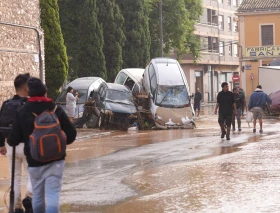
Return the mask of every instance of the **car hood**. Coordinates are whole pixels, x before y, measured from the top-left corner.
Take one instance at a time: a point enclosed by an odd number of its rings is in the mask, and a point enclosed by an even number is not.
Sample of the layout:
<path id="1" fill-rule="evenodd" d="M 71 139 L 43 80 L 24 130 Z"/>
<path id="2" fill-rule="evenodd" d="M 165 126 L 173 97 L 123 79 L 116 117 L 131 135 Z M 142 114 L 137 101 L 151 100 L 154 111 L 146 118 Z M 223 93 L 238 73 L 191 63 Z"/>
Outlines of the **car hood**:
<path id="1" fill-rule="evenodd" d="M 165 125 L 184 125 L 189 124 L 192 119 L 193 115 L 192 114 L 192 109 L 191 107 L 179 108 L 168 108 L 158 107 L 156 110 L 156 115 L 155 120 L 159 119 L 165 123 Z"/>
<path id="2" fill-rule="evenodd" d="M 137 111 L 135 106 L 117 102 L 116 104 L 116 102 L 106 101 L 106 102 L 105 106 L 106 110 L 111 110 L 113 112 L 123 113 L 132 114 L 137 112 L 135 111 Z"/>

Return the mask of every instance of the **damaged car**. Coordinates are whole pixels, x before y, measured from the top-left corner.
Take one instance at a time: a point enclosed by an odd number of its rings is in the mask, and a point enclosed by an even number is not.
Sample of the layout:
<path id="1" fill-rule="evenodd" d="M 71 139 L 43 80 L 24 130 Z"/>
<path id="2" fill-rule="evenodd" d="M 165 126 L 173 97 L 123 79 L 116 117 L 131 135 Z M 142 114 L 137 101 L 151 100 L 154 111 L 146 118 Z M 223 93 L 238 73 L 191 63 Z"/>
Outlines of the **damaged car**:
<path id="1" fill-rule="evenodd" d="M 280 113 L 280 90 L 278 90 L 274 92 L 269 95 L 269 96 L 272 101 L 272 103 L 270 104 L 266 104 L 268 105 L 264 108 L 266 108 L 268 112 L 269 113 L 273 115 L 279 115 Z"/>
<path id="2" fill-rule="evenodd" d="M 150 110 L 154 119 L 156 127 L 160 129 L 187 128 L 195 128 L 195 123 L 193 119 L 194 113 L 193 107 L 191 103 L 191 97 L 189 87 L 184 73 L 180 65 L 177 60 L 168 58 L 156 58 L 151 60 L 144 72 L 143 83 L 144 90 L 148 94 Z"/>
<path id="3" fill-rule="evenodd" d="M 135 104 L 134 104 L 132 92 L 126 87 L 122 85 L 110 83 L 102 83 L 98 91 L 94 92 L 94 96 L 96 107 L 98 110 L 98 124 L 99 128 L 104 128 L 108 127 L 115 128 L 123 130 L 127 130 L 129 126 L 133 124 L 137 119 L 137 112 Z"/>

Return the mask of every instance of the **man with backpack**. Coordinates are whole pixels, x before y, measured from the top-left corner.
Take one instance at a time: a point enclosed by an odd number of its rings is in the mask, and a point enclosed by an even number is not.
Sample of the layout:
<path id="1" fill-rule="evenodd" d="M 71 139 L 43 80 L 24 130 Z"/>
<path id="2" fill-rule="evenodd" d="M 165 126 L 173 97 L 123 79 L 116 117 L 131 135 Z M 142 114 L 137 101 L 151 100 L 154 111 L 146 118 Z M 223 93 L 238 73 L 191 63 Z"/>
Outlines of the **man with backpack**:
<path id="1" fill-rule="evenodd" d="M 5 138 L 7 138 L 9 133 L 7 132 L 0 132 L 0 153 L 4 155 L 7 153 L 9 164 L 9 169 L 11 174 L 12 168 L 13 157 L 15 158 L 14 187 L 14 193 L 15 191 L 14 201 L 15 213 L 23 213 L 22 204 L 25 208 L 25 213 L 32 213 L 32 189 L 27 168 L 27 163 L 26 158 L 24 154 L 24 145 L 23 141 L 20 141 L 19 145 L 16 149 L 15 156 L 13 156 L 13 148 L 9 146 L 5 147 Z M 4 102 L 1 108 L 0 115 L 0 126 L 6 128 L 12 126 L 15 116 L 19 108 L 23 106 L 27 100 L 28 93 L 27 82 L 30 77 L 28 73 L 24 74 L 21 74 L 16 77 L 14 81 L 14 86 L 16 91 L 16 95 L 12 98 Z M 26 172 L 27 178 L 27 184 L 26 197 L 21 202 L 21 188 L 22 168 L 22 164 Z"/>
<path id="2" fill-rule="evenodd" d="M 236 116 L 233 112 L 232 123 L 232 130 L 235 131 L 235 117 L 237 120 L 238 130 L 240 133 L 241 129 L 241 116 L 242 108 L 242 104 L 244 101 L 243 96 L 239 93 L 238 88 L 234 88 L 233 91 L 235 102 L 236 104 L 237 114 Z"/>
<path id="3" fill-rule="evenodd" d="M 30 78 L 28 81 L 28 92 L 30 97 L 25 105 L 18 112 L 14 121 L 11 134 L 9 135 L 8 142 L 10 146 L 17 146 L 22 140 L 24 143 L 24 151 L 27 158 L 28 166 L 33 192 L 32 204 L 34 213 L 59 213 L 59 199 L 61 190 L 64 167 L 65 162 L 64 161 L 66 154 L 66 144 L 70 144 L 76 139 L 76 131 L 63 109 L 55 104 L 51 99 L 46 97 L 47 89 L 40 79 L 36 78 Z"/>

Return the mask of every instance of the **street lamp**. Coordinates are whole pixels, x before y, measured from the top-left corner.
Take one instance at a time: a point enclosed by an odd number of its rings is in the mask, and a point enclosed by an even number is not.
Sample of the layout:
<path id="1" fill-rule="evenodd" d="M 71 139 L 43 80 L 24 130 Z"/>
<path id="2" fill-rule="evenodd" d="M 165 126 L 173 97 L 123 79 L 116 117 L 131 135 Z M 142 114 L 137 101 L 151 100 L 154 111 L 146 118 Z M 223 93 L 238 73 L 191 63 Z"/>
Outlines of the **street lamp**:
<path id="1" fill-rule="evenodd" d="M 163 22 L 162 7 L 162 0 L 160 0 L 160 8 L 159 6 L 160 12 L 160 55 L 162 58 L 163 54 Z"/>

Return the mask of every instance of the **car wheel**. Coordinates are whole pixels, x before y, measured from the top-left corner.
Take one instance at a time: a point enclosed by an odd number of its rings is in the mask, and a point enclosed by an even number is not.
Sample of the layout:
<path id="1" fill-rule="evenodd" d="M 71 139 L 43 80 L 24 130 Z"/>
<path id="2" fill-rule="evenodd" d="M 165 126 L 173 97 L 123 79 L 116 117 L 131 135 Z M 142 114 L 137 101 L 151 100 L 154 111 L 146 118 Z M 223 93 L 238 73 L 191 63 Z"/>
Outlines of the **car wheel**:
<path id="1" fill-rule="evenodd" d="M 98 127 L 101 129 L 103 127 L 104 121 L 104 117 L 103 113 L 100 113 L 98 120 Z"/>
<path id="2" fill-rule="evenodd" d="M 97 126 L 98 122 L 98 117 L 95 115 L 93 113 L 87 121 L 86 124 L 87 128 L 95 128 Z"/>

